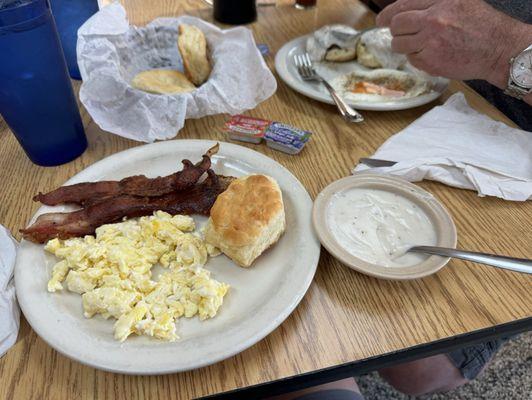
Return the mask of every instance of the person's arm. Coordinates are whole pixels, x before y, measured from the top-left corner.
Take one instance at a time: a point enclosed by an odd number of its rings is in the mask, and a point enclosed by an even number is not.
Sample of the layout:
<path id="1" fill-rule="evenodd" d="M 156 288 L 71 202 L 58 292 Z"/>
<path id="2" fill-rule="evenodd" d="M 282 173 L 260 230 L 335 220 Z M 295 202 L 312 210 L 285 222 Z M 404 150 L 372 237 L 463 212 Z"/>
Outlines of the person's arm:
<path id="1" fill-rule="evenodd" d="M 509 59 L 517 55 L 532 43 L 532 25 L 526 24 L 512 18 L 496 10 L 481 0 L 397 0 L 382 11 L 377 17 L 377 26 L 389 26 L 393 36 L 392 50 L 406 55 L 412 65 L 433 75 L 438 75 L 458 80 L 483 79 L 502 89 L 506 88 L 509 75 Z M 532 106 L 532 93 L 522 99 Z"/>
<path id="2" fill-rule="evenodd" d="M 532 25 L 518 22 L 508 31 L 510 31 L 506 37 L 506 43 L 491 73 L 486 80 L 492 84 L 502 89 L 505 89 L 508 83 L 510 68 L 509 60 L 516 56 L 525 49 L 532 44 Z M 532 105 L 532 92 L 526 96 L 522 98 L 527 104 Z"/>

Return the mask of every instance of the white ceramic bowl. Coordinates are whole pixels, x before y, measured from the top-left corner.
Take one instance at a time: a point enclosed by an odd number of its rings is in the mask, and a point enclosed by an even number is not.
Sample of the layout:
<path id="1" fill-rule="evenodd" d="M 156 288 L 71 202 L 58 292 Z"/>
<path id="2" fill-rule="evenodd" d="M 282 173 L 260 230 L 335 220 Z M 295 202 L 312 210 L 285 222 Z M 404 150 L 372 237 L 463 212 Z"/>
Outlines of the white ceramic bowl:
<path id="1" fill-rule="evenodd" d="M 365 274 L 384 279 L 404 280 L 420 278 L 435 273 L 448 263 L 449 258 L 437 256 L 430 256 L 423 261 L 415 265 L 400 267 L 385 267 L 370 263 L 356 257 L 338 243 L 333 234 L 327 216 L 327 209 L 335 194 L 353 188 L 363 188 L 384 190 L 404 197 L 413 202 L 426 213 L 435 229 L 437 238 L 437 246 L 456 248 L 457 237 L 455 225 L 450 214 L 438 200 L 430 193 L 413 184 L 401 179 L 393 177 L 368 173 L 359 173 L 334 182 L 325 188 L 316 198 L 313 208 L 313 222 L 315 230 L 323 246 L 336 258 L 349 267 Z"/>

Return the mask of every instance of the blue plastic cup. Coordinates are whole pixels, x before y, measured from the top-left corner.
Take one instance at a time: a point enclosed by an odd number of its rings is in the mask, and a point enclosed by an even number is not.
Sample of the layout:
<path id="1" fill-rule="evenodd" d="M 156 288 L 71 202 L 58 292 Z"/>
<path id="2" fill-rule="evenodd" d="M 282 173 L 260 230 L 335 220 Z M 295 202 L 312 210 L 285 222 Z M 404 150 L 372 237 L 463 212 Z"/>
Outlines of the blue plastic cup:
<path id="1" fill-rule="evenodd" d="M 77 55 L 76 51 L 77 39 L 77 32 L 81 25 L 89 18 L 98 11 L 98 4 L 97 0 L 50 0 L 52 12 L 56 23 L 70 76 L 74 79 L 81 79 L 81 77 L 77 62 Z"/>
<path id="2" fill-rule="evenodd" d="M 46 166 L 60 165 L 74 159 L 83 153 L 87 147 L 87 143 L 79 111 L 68 74 L 66 65 L 55 24 L 47 0 L 0 0 L 0 112 L 28 156 L 35 164 Z"/>

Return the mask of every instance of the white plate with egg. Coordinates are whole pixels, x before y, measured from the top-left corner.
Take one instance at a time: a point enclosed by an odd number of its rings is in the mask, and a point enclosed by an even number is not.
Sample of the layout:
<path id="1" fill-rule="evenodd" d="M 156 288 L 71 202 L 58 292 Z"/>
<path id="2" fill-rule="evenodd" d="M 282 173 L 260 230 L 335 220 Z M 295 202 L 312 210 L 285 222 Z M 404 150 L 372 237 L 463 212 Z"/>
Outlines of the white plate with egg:
<path id="1" fill-rule="evenodd" d="M 312 201 L 304 187 L 289 171 L 273 160 L 259 153 L 240 146 L 224 142 L 220 144 L 220 152 L 212 158 L 214 172 L 218 174 L 240 176 L 251 174 L 266 174 L 277 180 L 282 191 L 288 228 L 276 244 L 260 256 L 251 268 L 241 268 L 223 255 L 210 259 L 205 266 L 213 278 L 231 286 L 215 318 L 200 321 L 197 317 L 179 319 L 177 325 L 178 341 L 168 342 L 144 336 L 133 335 L 121 343 L 113 338 L 113 319 L 106 320 L 97 315 L 90 319 L 83 316 L 82 301 L 79 295 L 65 290 L 54 293 L 47 292 L 47 283 L 50 278 L 52 266 L 58 261 L 54 256 L 45 253 L 42 246 L 23 240 L 19 248 L 15 273 L 17 296 L 24 315 L 37 334 L 57 351 L 84 364 L 108 371 L 130 374 L 158 374 L 178 372 L 202 367 L 230 357 L 257 343 L 282 323 L 299 303 L 310 285 L 317 267 L 320 251 L 320 244 L 312 229 L 311 217 Z M 109 179 L 113 180 L 137 174 L 144 174 L 150 177 L 167 175 L 176 171 L 182 159 L 196 160 L 216 142 L 201 140 L 174 140 L 136 147 L 110 156 L 92 165 L 69 180 L 66 184 Z M 45 212 L 69 210 L 62 207 L 41 207 L 35 216 Z M 206 217 L 193 216 L 198 228 L 206 222 Z"/>
<path id="2" fill-rule="evenodd" d="M 400 98 L 373 98 L 365 96 L 357 96 L 353 98 L 345 88 L 339 92 L 350 105 L 361 110 L 386 111 L 409 109 L 429 103 L 439 98 L 448 86 L 450 80 L 439 77 L 432 77 L 407 65 L 403 71 L 377 69 L 373 70 L 365 67 L 354 61 L 346 62 L 318 62 L 314 63 L 317 72 L 337 89 L 342 89 L 344 82 L 348 81 L 348 75 L 354 73 L 373 78 L 380 78 L 381 71 L 389 71 L 392 75 L 400 77 L 405 76 L 412 81 L 412 97 Z M 334 104 L 326 88 L 321 83 L 305 81 L 299 76 L 294 61 L 294 56 L 305 53 L 307 40 L 312 35 L 305 35 L 286 43 L 277 53 L 275 59 L 275 69 L 283 81 L 294 90 L 310 98 L 329 104 Z M 427 89 L 422 94 L 416 95 L 422 81 L 426 81 Z"/>
<path id="3" fill-rule="evenodd" d="M 385 279 L 403 280 L 420 278 L 435 273 L 448 263 L 449 258 L 410 253 L 405 252 L 407 248 L 416 245 L 428 245 L 455 248 L 457 239 L 456 229 L 451 216 L 442 204 L 430 193 L 411 183 L 395 177 L 366 173 L 358 173 L 334 182 L 325 188 L 316 198 L 313 210 L 313 221 L 315 229 L 322 244 L 333 256 L 349 267 L 365 274 Z"/>

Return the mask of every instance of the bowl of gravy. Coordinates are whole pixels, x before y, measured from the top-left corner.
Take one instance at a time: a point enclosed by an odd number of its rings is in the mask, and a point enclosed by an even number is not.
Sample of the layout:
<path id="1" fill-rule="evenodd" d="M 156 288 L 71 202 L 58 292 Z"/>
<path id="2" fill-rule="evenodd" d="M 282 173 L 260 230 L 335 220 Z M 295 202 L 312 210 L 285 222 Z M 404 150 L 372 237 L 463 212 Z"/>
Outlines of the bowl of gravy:
<path id="1" fill-rule="evenodd" d="M 457 237 L 456 228 L 451 216 L 442 204 L 430 193 L 411 183 L 397 177 L 365 173 L 359 173 L 331 183 L 316 198 L 313 209 L 313 224 L 321 243 L 334 257 L 349 267 L 363 273 L 380 278 L 402 280 L 420 278 L 434 273 L 447 264 L 450 258 L 406 252 L 413 245 L 424 245 L 456 248 Z"/>

